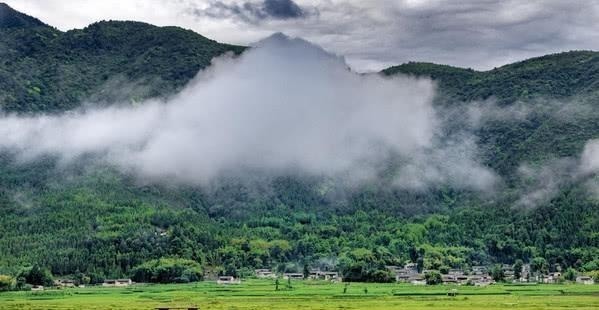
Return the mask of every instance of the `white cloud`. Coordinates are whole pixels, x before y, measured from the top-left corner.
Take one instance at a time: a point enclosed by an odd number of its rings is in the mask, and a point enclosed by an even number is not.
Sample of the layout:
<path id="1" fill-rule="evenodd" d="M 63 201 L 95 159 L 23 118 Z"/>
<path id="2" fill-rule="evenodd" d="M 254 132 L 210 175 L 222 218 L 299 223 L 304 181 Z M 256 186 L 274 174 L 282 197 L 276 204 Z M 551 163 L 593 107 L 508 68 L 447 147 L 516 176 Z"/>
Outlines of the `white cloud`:
<path id="1" fill-rule="evenodd" d="M 184 91 L 168 102 L 147 102 L 137 107 L 112 107 L 93 110 L 72 112 L 64 115 L 23 117 L 11 115 L 0 118 L 0 148 L 18 152 L 25 161 L 44 154 L 58 154 L 65 163 L 87 154 L 98 156 L 104 161 L 137 173 L 142 177 L 155 179 L 170 178 L 181 182 L 204 183 L 224 173 L 244 173 L 248 171 L 265 171 L 269 173 L 303 173 L 331 176 L 345 175 L 355 179 L 372 178 L 384 162 L 392 157 L 402 158 L 409 164 L 405 171 L 399 170 L 401 184 L 435 185 L 448 183 L 470 188 L 483 189 L 469 180 L 479 173 L 487 184 L 494 175 L 476 163 L 473 155 L 474 144 L 443 146 L 436 144 L 434 137 L 441 131 L 431 102 L 435 89 L 429 80 L 419 80 L 400 76 L 390 79 L 375 75 L 359 75 L 350 71 L 342 59 L 302 40 L 275 35 L 235 59 L 227 57 L 217 59 L 209 69 L 201 73 Z"/>

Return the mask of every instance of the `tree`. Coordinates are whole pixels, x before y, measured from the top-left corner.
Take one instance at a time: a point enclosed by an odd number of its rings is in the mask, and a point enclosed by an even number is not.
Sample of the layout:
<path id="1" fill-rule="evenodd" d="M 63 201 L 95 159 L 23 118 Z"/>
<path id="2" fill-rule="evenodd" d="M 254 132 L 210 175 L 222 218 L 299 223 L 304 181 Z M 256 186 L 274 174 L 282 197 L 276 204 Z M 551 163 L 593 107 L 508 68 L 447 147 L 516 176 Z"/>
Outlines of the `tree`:
<path id="1" fill-rule="evenodd" d="M 17 290 L 21 290 L 25 287 L 26 283 L 26 279 L 22 276 L 18 276 L 16 280 L 16 288 Z"/>
<path id="2" fill-rule="evenodd" d="M 41 268 L 36 264 L 31 267 L 27 267 L 22 269 L 17 277 L 23 277 L 26 283 L 33 285 L 37 285 L 50 286 L 53 284 L 53 279 L 52 275 L 48 269 Z"/>
<path id="3" fill-rule="evenodd" d="M 570 267 L 564 272 L 563 277 L 565 280 L 570 281 L 576 281 L 577 274 L 576 270 Z"/>
<path id="4" fill-rule="evenodd" d="M 15 282 L 16 282 L 14 278 L 10 276 L 6 275 L 0 275 L 0 291 L 5 291 L 12 290 L 15 286 Z"/>
<path id="5" fill-rule="evenodd" d="M 308 264 L 304 264 L 303 267 L 303 272 L 304 278 L 308 278 L 310 274 L 310 270 Z"/>
<path id="6" fill-rule="evenodd" d="M 201 266 L 196 262 L 191 260 L 183 259 L 162 258 L 157 260 L 151 260 L 135 267 L 132 272 L 132 278 L 137 282 L 171 283 L 183 283 L 200 281 L 204 275 Z"/>
<path id="7" fill-rule="evenodd" d="M 548 264 L 545 258 L 541 257 L 534 257 L 531 263 L 531 271 L 543 274 L 547 272 L 548 268 Z"/>
<path id="8" fill-rule="evenodd" d="M 501 282 L 505 280 L 505 275 L 501 265 L 495 265 L 491 270 L 491 275 L 494 281 L 499 282 Z"/>
<path id="9" fill-rule="evenodd" d="M 514 266 L 513 264 L 514 273 L 514 277 L 517 281 L 518 280 L 521 278 L 523 266 L 523 261 L 519 259 L 518 258 L 515 262 Z"/>
<path id="10" fill-rule="evenodd" d="M 442 283 L 442 278 L 441 274 L 437 271 L 431 271 L 425 274 L 426 285 L 437 285 Z"/>
<path id="11" fill-rule="evenodd" d="M 417 272 L 421 274 L 424 268 L 424 260 L 423 256 L 419 256 L 416 261 L 417 267 Z"/>

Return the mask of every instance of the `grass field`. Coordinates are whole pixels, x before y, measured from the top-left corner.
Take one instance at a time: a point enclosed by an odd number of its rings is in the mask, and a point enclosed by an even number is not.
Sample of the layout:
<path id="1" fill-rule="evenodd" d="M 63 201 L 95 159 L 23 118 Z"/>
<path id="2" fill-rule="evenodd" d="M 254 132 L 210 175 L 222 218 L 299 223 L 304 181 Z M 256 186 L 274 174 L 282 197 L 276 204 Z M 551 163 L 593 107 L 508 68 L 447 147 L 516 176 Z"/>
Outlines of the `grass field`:
<path id="1" fill-rule="evenodd" d="M 343 293 L 344 284 L 334 284 L 325 282 L 295 281 L 291 290 L 274 291 L 274 281 L 251 280 L 238 285 L 219 286 L 212 282 L 203 282 L 195 284 L 163 285 L 138 285 L 122 288 L 106 288 L 100 287 L 78 288 L 37 292 L 8 292 L 0 293 L 0 309 L 151 309 L 162 306 L 176 307 L 199 306 L 202 310 L 215 309 L 420 309 L 565 309 L 599 309 L 599 285 L 530 285 L 526 286 L 496 285 L 487 287 L 417 286 L 402 284 L 369 284 L 353 283 L 349 285 L 347 293 Z M 447 292 L 455 288 L 459 294 L 455 297 L 447 297 Z"/>

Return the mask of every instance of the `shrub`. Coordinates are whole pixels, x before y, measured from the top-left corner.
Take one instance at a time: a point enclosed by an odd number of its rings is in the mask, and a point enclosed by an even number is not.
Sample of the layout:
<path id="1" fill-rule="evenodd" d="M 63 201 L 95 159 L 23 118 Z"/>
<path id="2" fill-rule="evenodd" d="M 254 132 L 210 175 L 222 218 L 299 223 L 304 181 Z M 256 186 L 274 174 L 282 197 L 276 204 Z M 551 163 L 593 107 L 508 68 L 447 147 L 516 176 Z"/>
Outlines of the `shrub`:
<path id="1" fill-rule="evenodd" d="M 33 285 L 38 285 L 49 286 L 53 285 L 53 279 L 52 275 L 48 269 L 41 268 L 37 265 L 33 265 L 32 267 L 26 267 L 22 269 L 19 273 L 17 277 L 19 278 L 21 277 L 25 279 L 25 283 Z"/>
<path id="2" fill-rule="evenodd" d="M 201 266 L 195 261 L 185 259 L 169 258 L 162 258 L 160 259 L 148 261 L 134 268 L 132 272 L 132 277 L 134 281 L 139 282 L 166 283 L 183 283 L 200 281 L 203 277 L 203 272 Z"/>
<path id="3" fill-rule="evenodd" d="M 436 271 L 431 271 L 425 274 L 425 278 L 427 285 L 434 285 L 441 284 L 442 282 L 442 277 L 440 273 Z"/>
<path id="4" fill-rule="evenodd" d="M 6 275 L 0 275 L 0 291 L 6 291 L 11 290 L 15 288 L 16 282 L 14 278 L 10 276 Z"/>

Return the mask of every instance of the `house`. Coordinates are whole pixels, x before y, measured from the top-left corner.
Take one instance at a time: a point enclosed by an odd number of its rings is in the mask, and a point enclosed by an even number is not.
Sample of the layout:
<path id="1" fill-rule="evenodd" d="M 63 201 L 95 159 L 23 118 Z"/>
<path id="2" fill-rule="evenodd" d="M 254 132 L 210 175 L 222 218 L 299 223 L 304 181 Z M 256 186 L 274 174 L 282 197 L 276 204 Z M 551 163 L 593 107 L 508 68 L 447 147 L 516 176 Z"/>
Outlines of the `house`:
<path id="1" fill-rule="evenodd" d="M 531 273 L 531 269 L 530 264 L 523 264 L 521 272 L 521 275 L 519 279 L 514 279 L 516 282 L 516 280 L 520 282 L 529 282 L 530 279 L 532 275 Z"/>
<path id="2" fill-rule="evenodd" d="M 414 272 L 415 273 L 419 272 L 418 271 L 418 264 L 414 263 L 409 263 L 405 265 L 403 269 L 406 270 L 410 270 Z"/>
<path id="3" fill-rule="evenodd" d="M 217 284 L 221 284 L 225 285 L 230 284 L 240 284 L 241 282 L 241 280 L 232 276 L 219 276 L 217 280 Z"/>
<path id="4" fill-rule="evenodd" d="M 558 283 L 561 277 L 562 276 L 560 272 L 555 272 L 553 273 L 549 273 L 546 278 L 545 276 L 542 280 L 543 280 L 543 283 L 549 284 L 553 284 Z"/>
<path id="5" fill-rule="evenodd" d="M 469 277 L 467 275 L 461 274 L 463 275 L 456 275 L 454 276 L 458 284 L 463 285 L 468 283 Z"/>
<path id="6" fill-rule="evenodd" d="M 472 266 L 471 268 L 472 272 L 470 272 L 474 275 L 478 275 L 487 274 L 488 272 L 488 268 L 485 266 Z"/>
<path id="7" fill-rule="evenodd" d="M 54 285 L 60 287 L 75 287 L 75 283 L 73 280 L 67 279 L 60 279 L 54 281 Z"/>
<path id="8" fill-rule="evenodd" d="M 494 280 L 488 274 L 484 274 L 482 275 L 473 275 L 469 276 L 467 281 L 476 286 L 485 286 L 494 283 Z"/>
<path id="9" fill-rule="evenodd" d="M 459 276 L 464 275 L 464 271 L 460 269 L 450 269 L 448 272 L 449 275 Z"/>
<path id="10" fill-rule="evenodd" d="M 410 277 L 416 273 L 410 273 L 404 270 L 399 270 L 395 275 L 396 282 L 410 282 Z"/>
<path id="11" fill-rule="evenodd" d="M 423 274 L 414 274 L 410 276 L 408 280 L 412 285 L 426 285 L 426 281 Z"/>
<path id="12" fill-rule="evenodd" d="M 311 270 L 309 273 L 309 279 L 315 280 L 336 281 L 341 281 L 341 279 L 338 273 L 339 272 L 329 271 L 323 271 L 316 269 L 318 270 Z"/>
<path id="13" fill-rule="evenodd" d="M 395 275 L 396 282 L 410 282 L 410 277 L 413 275 L 418 273 L 417 271 L 416 264 L 411 263 L 404 266 L 405 267 L 391 266 L 386 266 L 386 270 L 387 269 Z"/>
<path id="14" fill-rule="evenodd" d="M 325 277 L 323 278 L 328 281 L 332 281 L 337 282 L 335 281 L 342 282 L 342 279 L 338 272 L 332 271 L 327 271 L 320 274 Z"/>
<path id="15" fill-rule="evenodd" d="M 283 279 L 304 279 L 304 274 L 302 273 L 284 273 L 283 277 L 285 278 Z"/>
<path id="16" fill-rule="evenodd" d="M 515 274 L 515 272 L 513 266 L 508 264 L 503 264 L 501 267 L 501 269 L 504 275 L 505 280 L 512 281 L 510 280 L 514 280 Z"/>
<path id="17" fill-rule="evenodd" d="M 457 280 L 455 276 L 453 275 L 449 275 L 449 274 L 447 275 L 442 275 L 442 283 L 445 284 L 457 284 Z"/>
<path id="18" fill-rule="evenodd" d="M 256 277 L 259 278 L 276 278 L 276 274 L 269 269 L 256 269 L 255 272 Z"/>
<path id="19" fill-rule="evenodd" d="M 44 287 L 40 285 L 34 285 L 31 287 L 31 291 L 43 291 L 44 289 Z"/>
<path id="20" fill-rule="evenodd" d="M 576 279 L 576 283 L 588 285 L 594 284 L 594 281 L 591 277 L 587 276 L 578 276 Z"/>
<path id="21" fill-rule="evenodd" d="M 469 277 L 463 274 L 459 275 L 452 274 L 448 274 L 446 275 L 442 275 L 442 280 L 443 284 L 456 284 L 460 285 L 467 284 L 469 279 Z"/>
<path id="22" fill-rule="evenodd" d="M 396 274 L 395 277 L 395 281 L 398 282 L 409 282 L 410 275 L 406 274 Z"/>
<path id="23" fill-rule="evenodd" d="M 119 287 L 128 286 L 132 284 L 133 283 L 131 279 L 108 279 L 104 281 L 102 285 L 104 286 L 111 287 Z"/>

